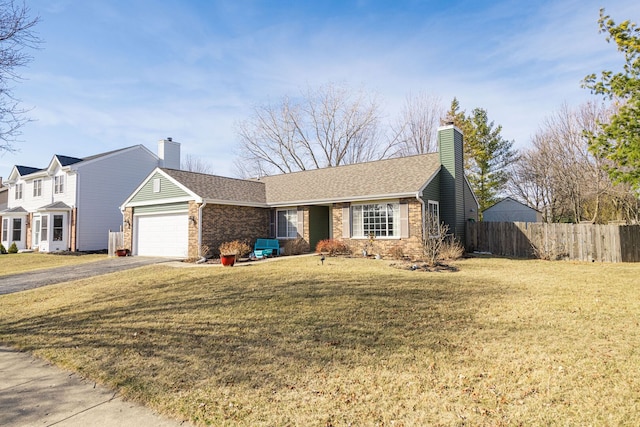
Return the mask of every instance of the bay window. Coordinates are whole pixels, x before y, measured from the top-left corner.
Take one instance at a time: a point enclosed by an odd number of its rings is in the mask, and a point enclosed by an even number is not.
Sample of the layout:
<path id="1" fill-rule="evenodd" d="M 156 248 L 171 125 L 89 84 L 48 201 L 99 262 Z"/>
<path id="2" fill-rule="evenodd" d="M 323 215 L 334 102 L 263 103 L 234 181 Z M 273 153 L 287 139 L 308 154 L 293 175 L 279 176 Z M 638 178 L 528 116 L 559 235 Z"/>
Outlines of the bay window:
<path id="1" fill-rule="evenodd" d="M 12 241 L 16 242 L 22 240 L 22 219 L 20 218 L 13 218 L 12 227 Z"/>
<path id="2" fill-rule="evenodd" d="M 54 215 L 53 218 L 53 241 L 62 241 L 63 239 L 63 215 Z"/>

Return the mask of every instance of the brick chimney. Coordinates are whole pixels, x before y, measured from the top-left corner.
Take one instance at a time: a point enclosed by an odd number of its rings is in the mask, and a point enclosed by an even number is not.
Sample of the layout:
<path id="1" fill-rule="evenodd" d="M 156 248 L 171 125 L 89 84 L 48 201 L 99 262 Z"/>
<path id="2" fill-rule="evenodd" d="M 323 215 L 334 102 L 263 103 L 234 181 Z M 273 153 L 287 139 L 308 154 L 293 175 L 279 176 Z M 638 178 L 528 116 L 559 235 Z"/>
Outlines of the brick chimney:
<path id="1" fill-rule="evenodd" d="M 158 141 L 158 156 L 160 160 L 159 166 L 163 168 L 175 169 L 179 170 L 181 168 L 180 149 L 180 143 L 173 141 L 171 137 L 166 137 L 168 138 Z"/>

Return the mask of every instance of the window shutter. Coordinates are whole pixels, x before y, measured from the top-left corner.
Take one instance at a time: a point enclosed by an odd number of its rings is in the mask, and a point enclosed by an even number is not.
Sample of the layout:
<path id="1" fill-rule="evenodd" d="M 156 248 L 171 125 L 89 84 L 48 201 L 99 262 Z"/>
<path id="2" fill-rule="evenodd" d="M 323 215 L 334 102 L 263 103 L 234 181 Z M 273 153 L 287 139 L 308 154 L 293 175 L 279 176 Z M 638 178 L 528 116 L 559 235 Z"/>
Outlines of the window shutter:
<path id="1" fill-rule="evenodd" d="M 297 213 L 297 231 L 298 237 L 304 238 L 304 210 L 298 208 Z"/>
<path id="2" fill-rule="evenodd" d="M 273 209 L 269 211 L 269 222 L 270 220 L 269 227 L 269 238 L 275 238 L 276 236 L 276 211 L 277 210 Z"/>
<path id="3" fill-rule="evenodd" d="M 400 203 L 400 238 L 409 238 L 409 203 Z"/>
<path id="4" fill-rule="evenodd" d="M 350 238 L 351 236 L 350 212 L 350 207 L 347 206 L 342 208 L 342 237 L 345 238 Z"/>

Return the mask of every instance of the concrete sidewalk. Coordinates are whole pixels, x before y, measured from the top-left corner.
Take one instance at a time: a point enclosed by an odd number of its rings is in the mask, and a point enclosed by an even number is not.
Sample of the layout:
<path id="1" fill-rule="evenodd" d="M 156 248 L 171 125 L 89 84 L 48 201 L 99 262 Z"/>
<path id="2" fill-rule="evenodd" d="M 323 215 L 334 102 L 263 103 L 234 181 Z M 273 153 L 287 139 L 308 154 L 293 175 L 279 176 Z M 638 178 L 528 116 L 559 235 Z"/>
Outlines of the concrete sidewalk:
<path id="1" fill-rule="evenodd" d="M 0 426 L 45 426 L 68 427 L 85 426 L 108 427 L 137 427 L 152 426 L 165 427 L 188 426 L 192 424 L 167 419 L 140 405 L 124 401 L 112 391 L 79 377 L 74 373 L 61 370 L 38 358 L 4 347 L 0 347 Z"/>

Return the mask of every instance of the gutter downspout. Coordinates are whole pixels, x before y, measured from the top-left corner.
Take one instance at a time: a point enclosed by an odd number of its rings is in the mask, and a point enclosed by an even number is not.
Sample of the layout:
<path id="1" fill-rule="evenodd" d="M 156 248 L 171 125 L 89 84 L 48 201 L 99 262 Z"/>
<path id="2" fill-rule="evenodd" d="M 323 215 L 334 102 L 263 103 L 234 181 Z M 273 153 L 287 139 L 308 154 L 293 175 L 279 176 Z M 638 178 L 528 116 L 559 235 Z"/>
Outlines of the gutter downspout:
<path id="1" fill-rule="evenodd" d="M 198 210 L 199 211 L 198 226 L 198 256 L 201 258 L 196 262 L 198 263 L 202 263 L 206 262 L 206 257 L 203 256 L 200 252 L 201 252 L 202 242 L 202 229 L 203 209 L 207 204 L 205 200 L 201 205 Z"/>

